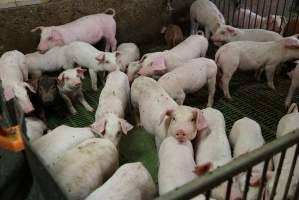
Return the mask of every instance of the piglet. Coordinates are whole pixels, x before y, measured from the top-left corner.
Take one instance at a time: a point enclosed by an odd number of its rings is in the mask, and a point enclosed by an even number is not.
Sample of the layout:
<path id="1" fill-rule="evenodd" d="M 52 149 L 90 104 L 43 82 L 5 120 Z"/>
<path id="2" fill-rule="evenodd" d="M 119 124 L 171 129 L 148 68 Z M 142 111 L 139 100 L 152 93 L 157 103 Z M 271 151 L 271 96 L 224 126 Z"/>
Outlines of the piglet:
<path id="1" fill-rule="evenodd" d="M 215 56 L 215 60 L 217 65 L 221 70 L 222 74 L 222 87 L 224 94 L 226 98 L 231 99 L 231 96 L 229 90 L 229 83 L 233 75 L 237 69 L 245 71 L 250 70 L 259 70 L 264 68 L 266 72 L 267 79 L 267 83 L 270 88 L 275 90 L 274 81 L 273 81 L 276 68 L 279 64 L 290 60 L 299 59 L 299 44 L 298 35 L 289 37 L 283 38 L 279 40 L 268 42 L 239 41 L 229 43 L 221 47 L 217 52 Z"/>
<path id="2" fill-rule="evenodd" d="M 30 90 L 30 91 L 34 93 L 36 92 L 31 85 L 25 82 L 28 78 L 28 70 L 25 64 L 25 55 L 20 52 L 16 50 L 6 52 L 1 56 L 0 61 L 0 78 L 2 82 L 2 86 L 4 90 L 4 96 L 6 101 L 8 101 L 15 97 L 21 108 L 25 113 L 33 112 L 34 108 L 29 98 L 26 88 Z"/>
<path id="3" fill-rule="evenodd" d="M 79 67 L 78 68 L 67 70 L 61 73 L 58 77 L 58 85 L 59 93 L 66 103 L 70 111 L 73 115 L 77 114 L 77 112 L 72 103 L 71 99 L 77 99 L 83 106 L 87 111 L 91 112 L 95 111 L 94 110 L 88 103 L 85 99 L 82 90 L 81 78 L 84 78 L 84 73 L 86 70 Z"/>
<path id="4" fill-rule="evenodd" d="M 220 25 L 225 24 L 225 20 L 222 14 L 218 9 L 216 5 L 211 1 L 207 0 L 197 0 L 193 2 L 194 3 L 190 6 L 190 10 L 191 30 L 191 34 L 195 34 L 196 33 L 199 26 L 200 26 L 204 27 L 205 31 L 205 35 L 208 39 L 209 38 L 211 33 L 211 31 L 213 35 L 217 29 Z"/>
<path id="5" fill-rule="evenodd" d="M 70 43 L 76 41 L 81 41 L 89 43 L 94 44 L 101 40 L 104 37 L 106 41 L 105 51 L 109 51 L 111 47 L 114 52 L 116 49 L 117 42 L 115 38 L 116 30 L 116 23 L 114 19 L 115 13 L 115 9 L 109 8 L 103 13 L 85 16 L 74 21 L 63 25 L 57 26 L 48 26 L 50 27 L 39 26 L 31 30 L 31 33 L 41 29 L 41 38 L 37 50 L 42 53 L 44 53 L 48 50 L 56 46 L 62 46 Z M 111 10 L 112 14 L 108 14 Z"/>
<path id="6" fill-rule="evenodd" d="M 197 165 L 195 171 L 199 176 L 206 172 L 214 170 L 228 163 L 232 160 L 232 156 L 228 139 L 226 135 L 225 126 L 225 122 L 223 114 L 218 110 L 210 108 L 207 108 L 202 110 L 204 116 L 207 121 L 209 128 L 204 129 L 199 132 L 196 138 L 195 147 L 196 151 L 195 156 Z M 218 200 L 224 200 L 226 196 L 227 184 L 226 182 L 220 185 L 212 190 L 211 196 Z M 238 183 L 234 180 L 232 185 L 230 199 L 233 200 L 241 200 L 241 196 L 242 197 Z"/>
<path id="7" fill-rule="evenodd" d="M 284 17 L 277 15 L 271 15 L 264 17 L 261 16 L 257 14 L 249 9 L 245 9 L 241 8 L 235 11 L 234 16 L 235 16 L 234 20 L 234 24 L 239 27 L 242 28 L 249 28 L 253 29 L 258 28 L 270 30 L 278 33 L 282 33 L 286 24 L 286 21 Z"/>
<path id="8" fill-rule="evenodd" d="M 228 43 L 234 41 L 251 41 L 262 42 L 273 41 L 277 40 L 282 39 L 282 36 L 275 32 L 265 30 L 261 29 L 241 29 L 237 28 L 227 25 L 221 25 L 217 30 L 212 36 L 211 39 L 214 43 L 216 46 L 220 46 L 226 43 Z"/>
<path id="9" fill-rule="evenodd" d="M 136 61 L 140 59 L 140 51 L 137 45 L 133 43 L 121 43 L 117 48 L 117 61 L 119 69 L 119 70 L 124 72 L 127 68 L 130 63 Z"/>
<path id="10" fill-rule="evenodd" d="M 186 39 L 178 45 L 168 51 L 158 52 L 146 54 L 141 58 L 140 63 L 142 66 L 138 72 L 139 75 L 147 76 L 162 75 L 176 68 L 181 64 L 189 60 L 196 58 L 205 56 L 208 48 L 208 40 L 204 36 L 200 35 L 191 35 Z"/>
<path id="11" fill-rule="evenodd" d="M 209 93 L 208 102 L 207 106 L 209 107 L 213 105 L 215 90 L 216 79 L 217 71 L 217 66 L 213 60 L 205 58 L 196 58 L 198 59 L 193 59 L 183 64 L 179 67 L 170 72 L 169 72 L 164 75 L 159 79 L 158 83 L 169 95 L 171 97 L 180 105 L 182 105 L 185 99 L 186 93 L 193 93 L 201 89 L 204 85 L 208 84 Z"/>
<path id="12" fill-rule="evenodd" d="M 42 54 L 38 52 L 30 53 L 25 55 L 26 61 L 26 65 L 28 69 L 28 73 L 34 78 L 38 78 L 39 77 L 45 72 L 53 72 L 61 70 L 65 65 L 64 47 L 54 47 L 48 51 L 44 54 Z"/>
<path id="13" fill-rule="evenodd" d="M 182 31 L 180 27 L 177 25 L 173 24 L 169 24 L 167 25 L 162 27 L 161 32 L 164 36 L 165 41 L 167 45 L 168 49 L 170 49 L 174 47 L 178 44 L 184 40 L 184 36 Z"/>
<path id="14" fill-rule="evenodd" d="M 299 86 L 299 62 L 294 69 L 288 73 L 288 75 L 291 79 L 291 84 L 289 88 L 288 94 L 285 101 L 285 106 L 288 107 L 290 106 L 292 99 L 296 90 Z"/>
<path id="15" fill-rule="evenodd" d="M 96 200 L 101 199 L 118 200 L 122 199 L 135 200 L 151 200 L 155 197 L 157 192 L 155 184 L 151 176 L 147 170 L 140 161 L 135 163 L 130 163 L 122 165 L 113 175 L 108 181 L 89 195 L 85 200 Z"/>
<path id="16" fill-rule="evenodd" d="M 95 118 L 95 122 L 91 126 L 93 131 L 102 137 L 111 140 L 117 147 L 122 134 L 126 134 L 134 127 L 124 119 L 125 115 L 125 110 L 129 99 L 130 93 L 130 87 L 127 75 L 119 70 L 112 72 L 108 75 L 107 80 L 105 86 L 101 92 Z"/>
<path id="17" fill-rule="evenodd" d="M 48 130 L 47 129 L 47 127 L 45 123 L 39 119 L 34 117 L 25 117 L 26 130 L 26 134 L 30 142 L 31 143 L 32 143 L 43 136 L 44 131 Z"/>
<path id="18" fill-rule="evenodd" d="M 159 190 L 159 194 L 162 195 L 175 189 L 191 181 L 197 177 L 195 173 L 193 172 L 196 165 L 193 157 L 194 153 L 192 145 L 190 141 L 184 143 L 180 143 L 172 137 L 166 137 L 162 143 L 158 155 L 159 159 L 158 180 Z M 192 199 L 196 199 L 201 200 L 205 199 L 202 194 Z"/>
<path id="19" fill-rule="evenodd" d="M 108 52 L 103 52 L 98 50 L 90 44 L 83 42 L 74 42 L 70 44 L 65 46 L 64 47 L 64 56 L 65 62 L 63 68 L 65 69 L 69 69 L 73 68 L 76 64 L 80 66 L 88 68 L 91 80 L 92 88 L 95 92 L 98 89 L 97 84 L 97 72 L 102 71 L 106 71 L 111 72 L 119 68 L 119 64 L 117 63 L 117 59 L 120 54 L 117 51 L 112 53 Z"/>
<path id="20" fill-rule="evenodd" d="M 56 160 L 49 168 L 50 172 L 66 196 L 70 200 L 79 200 L 84 199 L 93 191 L 97 188 L 101 186 L 107 179 L 111 177 L 114 172 L 118 167 L 118 152 L 113 143 L 108 140 L 99 138 L 93 138 L 87 140 L 83 142 L 71 149 L 62 153 L 64 153 L 59 160 Z"/>
<path id="21" fill-rule="evenodd" d="M 155 136 L 157 149 L 159 149 L 160 144 L 166 136 L 172 136 L 176 138 L 179 142 L 184 143 L 194 139 L 198 131 L 199 131 L 207 126 L 207 124 L 200 110 L 198 109 L 186 106 L 178 106 L 175 102 L 166 92 L 156 81 L 152 79 L 147 77 L 141 76 L 134 80 L 131 89 L 131 102 L 135 110 L 139 110 L 140 122 L 147 132 Z"/>
<path id="22" fill-rule="evenodd" d="M 276 135 L 277 139 L 278 139 L 299 128 L 299 116 L 297 104 L 293 103 L 290 108 L 287 114 L 281 118 L 278 124 L 277 129 Z M 295 150 L 295 145 L 287 150 L 283 163 L 281 172 L 276 190 L 276 194 L 273 199 L 276 200 L 280 200 L 284 198 L 283 197 L 288 180 L 291 167 L 293 162 Z M 296 187 L 298 187 L 299 181 L 299 164 L 297 160 L 292 178 L 287 196 L 287 199 L 296 199 L 295 195 Z M 276 168 L 275 175 L 272 177 L 267 186 L 267 196 L 266 200 L 268 200 L 272 191 L 277 171 L 280 159 L 280 155 L 274 156 L 274 167 Z"/>
<path id="23" fill-rule="evenodd" d="M 234 158 L 245 154 L 262 147 L 265 143 L 264 139 L 262 135 L 261 128 L 259 124 L 253 120 L 245 117 L 237 121 L 233 125 L 229 137 L 229 139 L 233 149 Z M 260 187 L 264 164 L 260 162 L 260 164 L 253 166 L 251 176 L 249 183 L 250 184 L 249 189 L 247 196 L 247 200 L 254 200 L 258 199 L 259 187 Z M 236 177 L 240 185 L 242 193 L 244 191 L 246 180 L 246 172 L 243 172 Z M 267 177 L 265 178 L 270 179 L 272 174 L 268 169 Z"/>
<path id="24" fill-rule="evenodd" d="M 62 156 L 64 152 L 71 149 L 82 142 L 88 139 L 96 137 L 92 133 L 89 128 L 75 128 L 63 125 L 57 127 L 40 138 L 34 141 L 33 141 L 32 145 L 33 149 L 47 168 L 58 159 Z"/>
<path id="25" fill-rule="evenodd" d="M 36 92 L 35 94 L 31 95 L 30 94 L 30 98 L 35 108 L 35 109 L 34 113 L 38 115 L 42 120 L 46 122 L 46 111 L 48 108 L 53 109 L 54 105 L 58 102 L 59 93 L 57 85 L 57 78 L 55 77 L 45 76 L 45 75 L 38 78 L 33 79 L 30 83 Z"/>

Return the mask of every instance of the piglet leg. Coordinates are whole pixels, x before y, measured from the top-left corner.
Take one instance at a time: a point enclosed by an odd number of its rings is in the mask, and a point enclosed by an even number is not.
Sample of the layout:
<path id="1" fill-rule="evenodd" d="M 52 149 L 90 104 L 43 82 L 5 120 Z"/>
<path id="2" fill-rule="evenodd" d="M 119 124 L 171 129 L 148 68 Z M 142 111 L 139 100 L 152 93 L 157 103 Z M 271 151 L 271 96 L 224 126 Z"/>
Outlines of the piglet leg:
<path id="1" fill-rule="evenodd" d="M 73 115 L 76 115 L 77 113 L 77 112 L 68 96 L 62 93 L 61 94 L 60 92 L 61 96 L 66 103 L 68 107 L 68 108 Z"/>
<path id="2" fill-rule="evenodd" d="M 215 88 L 216 90 L 215 86 L 216 88 L 216 75 L 215 77 L 208 79 L 208 88 L 209 92 L 208 101 L 207 107 L 212 107 L 212 106 L 214 102 Z"/>
<path id="3" fill-rule="evenodd" d="M 87 111 L 91 112 L 95 111 L 94 110 L 88 103 L 84 97 L 82 93 L 82 91 L 78 98 L 79 101 Z"/>
<path id="4" fill-rule="evenodd" d="M 93 70 L 89 69 L 90 78 L 91 78 L 92 89 L 95 91 L 97 91 L 98 87 L 97 86 L 97 73 Z"/>
<path id="5" fill-rule="evenodd" d="M 291 105 L 292 98 L 293 98 L 296 87 L 295 88 L 294 80 L 292 80 L 292 82 L 288 92 L 288 95 L 285 101 L 285 106 L 288 107 L 289 107 L 290 103 Z"/>
<path id="6" fill-rule="evenodd" d="M 277 67 L 272 65 L 268 65 L 265 67 L 267 80 L 267 85 L 273 90 L 275 90 L 274 81 L 273 82 L 275 71 L 275 67 Z"/>

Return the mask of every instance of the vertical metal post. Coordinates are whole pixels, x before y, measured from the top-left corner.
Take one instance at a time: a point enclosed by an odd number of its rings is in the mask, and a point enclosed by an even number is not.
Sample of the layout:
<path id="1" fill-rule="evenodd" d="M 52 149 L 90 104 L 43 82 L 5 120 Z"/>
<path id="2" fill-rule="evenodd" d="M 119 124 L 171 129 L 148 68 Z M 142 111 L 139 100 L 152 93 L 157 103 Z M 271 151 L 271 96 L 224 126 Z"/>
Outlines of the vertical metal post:
<path id="1" fill-rule="evenodd" d="M 250 11 L 248 23 L 247 29 L 248 28 L 250 27 L 251 17 L 253 5 L 253 0 L 251 0 L 250 5 Z M 244 18 L 244 20 L 245 20 L 245 19 Z M 244 26 L 244 28 L 245 28 L 245 27 Z"/>
<path id="2" fill-rule="evenodd" d="M 239 2 L 239 10 L 236 22 L 237 22 L 238 27 L 239 26 L 240 16 L 240 9 L 241 5 L 240 7 L 241 3 L 241 0 Z"/>
<path id="3" fill-rule="evenodd" d="M 250 179 L 252 171 L 252 166 L 247 172 L 246 176 L 246 180 L 243 194 L 243 198 L 241 199 L 246 200 L 247 198 L 247 194 L 249 190 L 249 187 Z"/>
<path id="4" fill-rule="evenodd" d="M 230 200 L 231 192 L 232 183 L 233 183 L 232 179 L 229 179 L 228 182 L 227 187 L 226 196 L 225 200 Z"/>
<path id="5" fill-rule="evenodd" d="M 267 173 L 268 169 L 269 160 L 268 158 L 265 162 L 262 175 L 262 179 L 261 184 L 259 190 L 258 196 L 258 200 L 262 200 L 263 189 L 265 185 L 267 177 Z"/>
<path id="6" fill-rule="evenodd" d="M 269 17 L 271 14 L 272 5 L 272 1 L 270 1 L 270 4 L 268 13 L 267 17 Z M 266 24 L 266 28 L 268 31 L 269 25 L 269 23 Z M 274 26 L 275 26 L 276 19 L 276 15 L 275 13 Z M 277 5 L 279 2 L 278 0 Z"/>
<path id="7" fill-rule="evenodd" d="M 256 15 L 254 23 L 254 27 L 253 25 L 254 28 L 256 26 L 257 18 L 259 10 L 259 8 L 260 0 L 258 0 L 257 3 Z"/>
<path id="8" fill-rule="evenodd" d="M 243 20 L 242 25 L 243 28 L 244 26 L 245 20 L 246 12 L 244 12 Z M 244 8 L 246 11 L 247 7 L 247 0 L 245 2 Z M 250 16 L 249 15 L 249 17 L 250 17 Z"/>
<path id="9" fill-rule="evenodd" d="M 231 5 L 230 4 L 231 0 L 229 0 L 228 3 L 228 8 L 227 12 L 228 10 L 227 14 L 228 12 L 227 16 L 227 18 L 228 16 L 227 21 L 230 22 L 230 7 Z M 231 23 L 231 25 L 232 25 L 232 24 Z"/>
<path id="10" fill-rule="evenodd" d="M 262 10 L 261 19 L 260 28 L 262 28 L 262 23 L 263 25 L 262 20 L 264 16 L 264 12 L 265 8 L 266 0 L 264 0 L 263 3 Z"/>
<path id="11" fill-rule="evenodd" d="M 283 164 L 285 156 L 286 150 L 286 149 L 281 152 L 281 153 L 279 162 L 276 173 L 275 172 L 275 177 L 274 184 L 272 188 L 272 190 L 270 196 L 270 200 L 273 200 L 274 196 L 275 196 L 276 192 L 277 185 L 280 177 L 281 171 Z"/>
<path id="12" fill-rule="evenodd" d="M 289 13 L 288 22 L 290 21 L 292 14 L 292 10 L 294 2 L 294 0 L 292 0 L 291 7 L 290 5 Z M 287 24 L 285 28 L 287 30 L 289 25 L 290 24 Z M 282 23 L 280 26 L 280 30 L 282 25 Z"/>
<path id="13" fill-rule="evenodd" d="M 211 190 L 210 190 L 208 191 L 207 191 L 205 195 L 206 199 L 206 200 L 210 200 Z"/>
<path id="14" fill-rule="evenodd" d="M 292 178 L 293 174 L 296 164 L 298 156 L 299 150 L 299 144 L 297 144 L 296 149 L 295 151 L 293 160 L 290 171 L 287 183 L 285 190 L 283 199 L 287 199 L 287 197 L 288 193 Z"/>
<path id="15" fill-rule="evenodd" d="M 277 4 L 276 3 L 275 14 L 275 20 L 274 18 L 275 21 L 271 29 L 269 30 L 273 30 L 275 26 L 277 14 L 278 13 L 278 9 L 280 2 L 279 0 Z M 271 2 L 272 2 L 272 1 L 271 0 Z M 285 8 L 285 7 L 284 6 L 284 8 Z M 283 18 L 283 15 L 282 16 Z"/>

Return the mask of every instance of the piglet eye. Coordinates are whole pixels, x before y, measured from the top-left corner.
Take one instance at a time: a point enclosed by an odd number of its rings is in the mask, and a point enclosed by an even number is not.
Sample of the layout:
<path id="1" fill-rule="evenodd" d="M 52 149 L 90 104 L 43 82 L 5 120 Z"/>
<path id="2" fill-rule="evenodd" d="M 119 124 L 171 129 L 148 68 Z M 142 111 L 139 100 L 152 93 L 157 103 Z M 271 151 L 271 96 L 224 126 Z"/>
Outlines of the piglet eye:
<path id="1" fill-rule="evenodd" d="M 225 34 L 224 30 L 223 32 L 222 30 L 221 34 Z"/>
<path id="2" fill-rule="evenodd" d="M 197 121 L 196 120 L 196 118 L 194 117 L 190 120 L 193 122 Z"/>
<path id="3" fill-rule="evenodd" d="M 48 40 L 52 40 L 53 38 L 54 37 L 50 36 L 49 35 Z"/>
<path id="4" fill-rule="evenodd" d="M 108 64 L 110 62 L 108 60 L 104 60 L 106 61 L 104 62 Z"/>
<path id="5" fill-rule="evenodd" d="M 173 118 L 174 122 L 176 119 L 174 116 Z"/>

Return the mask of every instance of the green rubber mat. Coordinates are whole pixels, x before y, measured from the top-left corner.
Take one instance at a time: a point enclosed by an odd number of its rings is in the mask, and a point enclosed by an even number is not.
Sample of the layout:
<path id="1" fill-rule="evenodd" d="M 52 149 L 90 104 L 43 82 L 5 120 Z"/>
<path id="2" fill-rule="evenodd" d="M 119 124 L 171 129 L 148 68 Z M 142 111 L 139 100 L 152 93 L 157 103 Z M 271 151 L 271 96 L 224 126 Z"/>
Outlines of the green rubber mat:
<path id="1" fill-rule="evenodd" d="M 222 91 L 218 88 L 216 92 L 214 108 L 218 109 L 223 112 L 226 122 L 227 134 L 229 132 L 234 122 L 239 119 L 246 116 L 255 120 L 261 125 L 265 140 L 270 141 L 274 139 L 277 124 L 279 120 L 285 113 L 284 102 L 290 83 L 289 79 L 276 78 L 276 84 L 277 90 L 273 91 L 266 86 L 265 82 L 257 82 L 254 78 L 253 74 L 249 73 L 236 73 L 233 78 L 230 85 L 233 101 L 224 100 Z M 158 160 L 153 137 L 147 133 L 141 128 L 135 128 L 126 136 L 122 137 L 119 150 L 120 154 L 120 164 L 131 162 L 141 161 L 149 171 L 157 183 L 157 178 Z M 66 107 L 62 105 L 58 105 L 59 109 L 58 113 L 52 113 L 48 119 L 48 126 L 52 129 L 62 124 L 66 124 L 75 127 L 82 127 L 89 126 L 94 120 L 95 113 L 89 113 L 80 105 L 75 106 L 79 114 L 74 116 L 69 113 Z M 206 87 L 195 94 L 189 95 L 185 102 L 186 105 L 202 108 L 206 106 L 208 92 Z M 91 85 L 88 77 L 83 82 L 84 93 L 87 100 L 93 108 L 97 109 L 98 100 L 101 88 L 98 92 L 93 92 L 90 88 Z M 131 113 L 127 112 L 127 120 L 133 123 Z M 298 103 L 299 101 L 299 95 L 293 98 Z"/>

